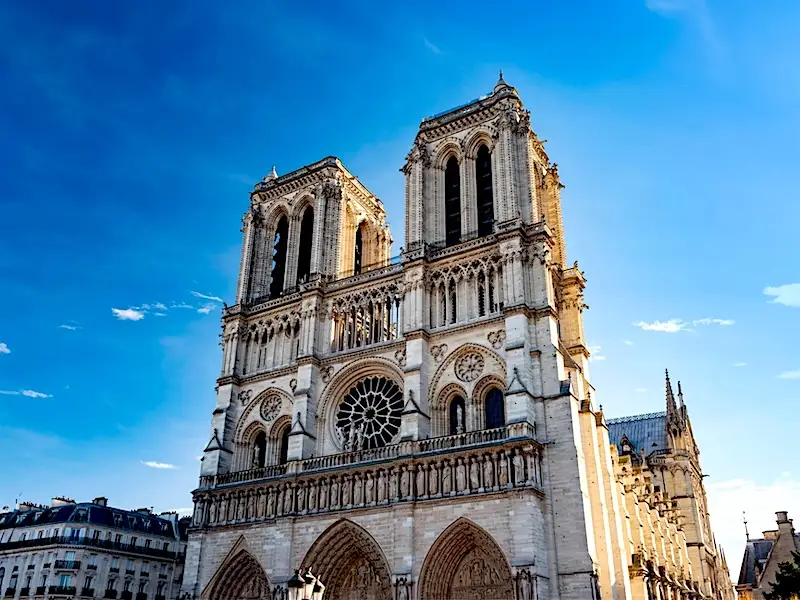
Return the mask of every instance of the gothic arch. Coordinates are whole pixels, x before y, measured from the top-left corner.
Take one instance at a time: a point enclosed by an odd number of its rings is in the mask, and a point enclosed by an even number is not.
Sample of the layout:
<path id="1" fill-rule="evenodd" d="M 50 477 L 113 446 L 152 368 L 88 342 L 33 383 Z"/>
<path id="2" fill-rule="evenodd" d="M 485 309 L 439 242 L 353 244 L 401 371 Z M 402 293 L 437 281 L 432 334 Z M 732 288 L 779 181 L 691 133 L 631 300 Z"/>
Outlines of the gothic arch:
<path id="1" fill-rule="evenodd" d="M 276 387 L 270 387 L 259 393 L 249 404 L 243 412 L 238 422 L 234 439 L 236 442 L 244 441 L 245 431 L 249 429 L 254 422 L 265 424 L 265 429 L 269 422 L 262 419 L 260 407 L 264 402 L 271 400 L 272 397 L 276 397 L 280 402 L 280 407 L 275 419 L 284 414 L 289 414 L 292 401 L 292 397 L 288 393 L 281 389 Z"/>
<path id="2" fill-rule="evenodd" d="M 326 585 L 325 600 L 346 600 L 356 596 L 365 600 L 392 600 L 390 570 L 384 553 L 380 546 L 366 530 L 350 520 L 342 519 L 329 526 L 316 540 L 308 551 L 302 563 L 302 568 L 311 568 L 313 573 Z"/>
<path id="3" fill-rule="evenodd" d="M 473 343 L 466 343 L 454 350 L 442 363 L 432 378 L 429 389 L 429 403 L 432 404 L 445 385 L 459 380 L 454 370 L 456 362 L 469 354 L 476 353 L 483 357 L 484 364 L 478 376 L 485 374 L 494 375 L 502 381 L 506 381 L 506 370 L 505 361 L 494 351 L 482 345 Z M 474 381 L 460 380 L 465 384 L 464 388 L 468 393 L 475 388 Z M 501 389 L 506 389 L 504 384 Z"/>
<path id="4" fill-rule="evenodd" d="M 333 377 L 319 401 L 316 417 L 318 425 L 317 429 L 318 443 L 325 454 L 329 454 L 340 451 L 333 441 L 337 439 L 335 431 L 335 414 L 339 403 L 353 386 L 366 377 L 375 376 L 384 377 L 394 382 L 402 391 L 404 380 L 403 373 L 393 361 L 382 357 L 367 357 L 355 361 L 338 372 Z"/>
<path id="5" fill-rule="evenodd" d="M 270 387 L 260 393 L 248 405 L 239 419 L 234 435 L 234 453 L 233 470 L 245 470 L 252 467 L 253 445 L 256 436 L 262 431 L 266 436 L 265 465 L 276 464 L 273 439 L 276 424 L 290 418 L 291 397 L 280 388 Z M 277 404 L 277 412 L 268 420 L 264 420 L 264 412 L 270 413 L 274 412 Z M 264 411 L 260 409 L 264 405 Z"/>
<path id="6" fill-rule="evenodd" d="M 461 396 L 466 404 L 470 396 L 461 384 L 453 382 L 446 385 L 430 404 L 431 426 L 431 437 L 437 437 L 449 435 L 449 416 L 448 409 L 451 400 L 457 396 Z"/>
<path id="7" fill-rule="evenodd" d="M 463 145 L 465 158 L 474 159 L 480 146 L 485 145 L 491 154 L 494 152 L 494 142 L 491 131 L 485 128 L 479 128 L 472 133 L 465 141 Z"/>
<path id="8" fill-rule="evenodd" d="M 455 157 L 460 165 L 463 159 L 461 146 L 455 138 L 449 138 L 442 143 L 436 150 L 433 161 L 433 166 L 438 169 L 443 170 L 451 157 Z"/>
<path id="9" fill-rule="evenodd" d="M 252 553 L 245 537 L 241 536 L 217 569 L 215 573 L 201 594 L 201 600 L 271 600 L 270 585 L 266 573 Z"/>
<path id="10" fill-rule="evenodd" d="M 507 559 L 495 541 L 488 533 L 473 522 L 462 517 L 446 528 L 432 545 L 427 554 L 420 573 L 419 600 L 462 600 L 479 597 L 484 600 L 508 600 L 514 597 L 512 573 Z"/>

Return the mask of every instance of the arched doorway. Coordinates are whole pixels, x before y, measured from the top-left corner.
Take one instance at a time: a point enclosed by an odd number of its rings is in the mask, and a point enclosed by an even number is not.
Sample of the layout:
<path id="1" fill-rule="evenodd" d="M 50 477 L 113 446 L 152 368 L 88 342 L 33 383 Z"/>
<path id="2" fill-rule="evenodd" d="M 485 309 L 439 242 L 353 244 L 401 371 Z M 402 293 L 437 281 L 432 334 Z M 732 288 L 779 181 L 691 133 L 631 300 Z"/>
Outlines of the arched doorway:
<path id="1" fill-rule="evenodd" d="M 508 600 L 514 597 L 512 574 L 508 563 L 503 553 L 488 533 L 467 519 L 461 518 L 449 526 L 434 543 L 428 552 L 420 576 L 420 600 L 471 600 L 476 597 L 485 600 Z"/>
<path id="2" fill-rule="evenodd" d="M 241 547 L 235 547 L 219 568 L 201 596 L 202 600 L 272 600 L 269 583 L 266 574 L 256 559 L 245 549 Z"/>
<path id="3" fill-rule="evenodd" d="M 326 585 L 325 600 L 392 600 L 392 592 L 388 564 L 380 547 L 368 532 L 351 521 L 343 519 L 330 526 L 314 543 L 308 552 L 303 562 L 303 568 L 311 568 L 316 576 Z"/>

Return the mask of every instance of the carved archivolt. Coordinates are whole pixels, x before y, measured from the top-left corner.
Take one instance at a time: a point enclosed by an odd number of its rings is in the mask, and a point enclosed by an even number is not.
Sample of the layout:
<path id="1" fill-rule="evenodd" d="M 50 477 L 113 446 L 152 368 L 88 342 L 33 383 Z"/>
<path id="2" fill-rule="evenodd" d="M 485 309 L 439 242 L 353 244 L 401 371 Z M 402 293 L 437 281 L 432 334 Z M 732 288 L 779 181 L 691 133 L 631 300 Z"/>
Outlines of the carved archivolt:
<path id="1" fill-rule="evenodd" d="M 507 600 L 514 598 L 514 587 L 513 578 L 509 564 L 502 551 L 490 535 L 470 520 L 461 518 L 449 526 L 432 545 L 426 556 L 420 576 L 419 593 L 420 600 Z"/>
<path id="2" fill-rule="evenodd" d="M 429 402 L 433 405 L 443 387 L 457 378 L 463 381 L 468 382 L 458 377 L 454 370 L 455 366 L 461 358 L 469 355 L 478 354 L 484 361 L 481 371 L 490 374 L 494 374 L 502 380 L 506 380 L 506 372 L 505 363 L 498 354 L 486 347 L 472 343 L 468 343 L 459 347 L 446 358 L 433 376 L 429 389 Z"/>
<path id="3" fill-rule="evenodd" d="M 230 600 L 234 599 L 261 600 L 272 600 L 269 581 L 265 572 L 257 560 L 250 552 L 246 542 L 242 536 L 220 566 L 201 595 L 201 600 Z"/>
<path id="4" fill-rule="evenodd" d="M 329 527 L 314 543 L 306 555 L 302 563 L 303 568 L 312 568 L 315 574 L 326 586 L 325 596 L 336 599 L 355 598 L 364 598 L 370 600 L 392 600 L 392 587 L 390 577 L 390 570 L 384 554 L 378 543 L 365 529 L 346 519 L 342 519 Z"/>

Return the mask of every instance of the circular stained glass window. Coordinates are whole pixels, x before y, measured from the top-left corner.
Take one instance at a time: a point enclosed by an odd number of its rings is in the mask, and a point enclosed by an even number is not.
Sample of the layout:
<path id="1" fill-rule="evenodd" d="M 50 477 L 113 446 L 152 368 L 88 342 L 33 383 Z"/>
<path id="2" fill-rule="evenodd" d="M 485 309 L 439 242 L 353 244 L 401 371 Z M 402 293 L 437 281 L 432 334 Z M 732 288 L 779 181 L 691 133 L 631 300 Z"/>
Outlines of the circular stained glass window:
<path id="1" fill-rule="evenodd" d="M 336 417 L 336 431 L 344 451 L 352 451 L 379 448 L 391 443 L 400 430 L 401 416 L 403 405 L 403 394 L 396 383 L 384 377 L 368 377 L 355 385 L 346 395 L 339 407 Z"/>

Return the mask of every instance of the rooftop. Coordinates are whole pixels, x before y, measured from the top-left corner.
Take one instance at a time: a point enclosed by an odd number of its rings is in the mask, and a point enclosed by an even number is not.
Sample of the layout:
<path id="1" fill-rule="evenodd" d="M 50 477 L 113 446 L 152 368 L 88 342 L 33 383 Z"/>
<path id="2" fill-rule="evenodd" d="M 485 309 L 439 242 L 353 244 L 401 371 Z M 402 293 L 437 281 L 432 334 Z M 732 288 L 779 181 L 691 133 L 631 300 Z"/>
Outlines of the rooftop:
<path id="1" fill-rule="evenodd" d="M 647 456 L 656 451 L 668 449 L 666 434 L 666 412 L 656 412 L 611 419 L 607 420 L 610 442 L 620 448 L 623 439 L 627 439 L 634 452 L 639 453 L 643 448 Z"/>

